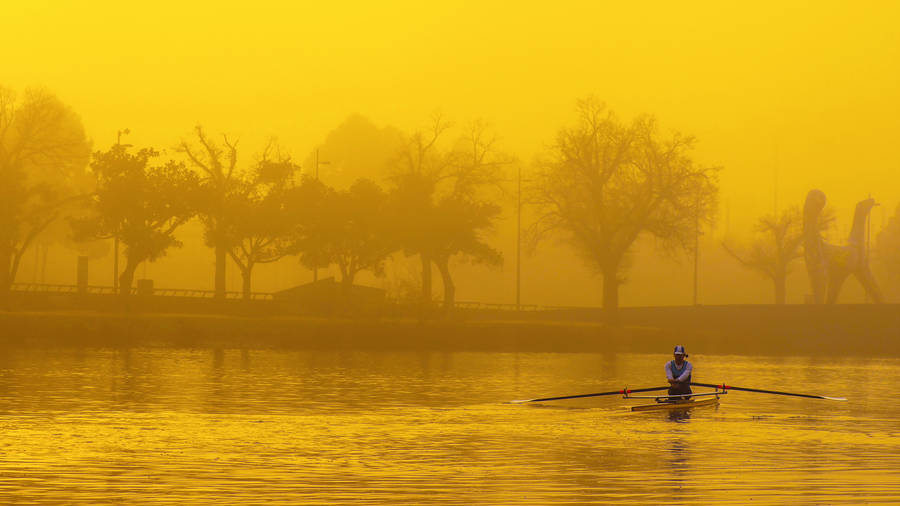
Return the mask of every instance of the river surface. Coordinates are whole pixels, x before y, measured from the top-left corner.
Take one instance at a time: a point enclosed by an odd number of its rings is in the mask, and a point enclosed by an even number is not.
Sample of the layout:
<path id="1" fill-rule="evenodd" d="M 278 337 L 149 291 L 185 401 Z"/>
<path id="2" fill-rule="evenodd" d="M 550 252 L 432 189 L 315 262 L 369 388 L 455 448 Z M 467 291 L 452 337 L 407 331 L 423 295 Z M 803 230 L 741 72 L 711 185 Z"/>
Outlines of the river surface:
<path id="1" fill-rule="evenodd" d="M 900 405 L 895 396 L 900 379 L 900 359 L 709 356 L 692 355 L 695 381 L 844 396 L 847 403 L 736 392 L 723 396 L 720 405 L 679 414 L 627 411 L 636 401 L 616 396 L 539 404 L 510 404 L 509 400 L 660 385 L 667 354 L 567 354 L 312 352 L 262 350 L 110 349 L 4 350 L 0 358 L 0 503 L 103 503 L 462 504 L 655 504 L 659 503 L 810 504 L 900 502 Z"/>

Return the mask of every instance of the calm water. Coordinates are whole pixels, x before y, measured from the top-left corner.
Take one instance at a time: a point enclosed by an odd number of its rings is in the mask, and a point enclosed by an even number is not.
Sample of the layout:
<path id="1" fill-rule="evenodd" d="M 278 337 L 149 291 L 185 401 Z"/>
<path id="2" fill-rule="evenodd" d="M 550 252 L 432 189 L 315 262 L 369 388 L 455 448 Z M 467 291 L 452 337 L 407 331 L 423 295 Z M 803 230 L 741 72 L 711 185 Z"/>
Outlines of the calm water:
<path id="1" fill-rule="evenodd" d="M 632 413 L 624 408 L 633 402 L 614 397 L 533 405 L 508 404 L 507 400 L 658 385 L 667 355 L 637 355 L 453 353 L 317 353 L 277 351 L 136 349 L 128 350 L 3 350 L 0 364 L 0 502 L 197 503 L 269 502 L 299 504 L 398 504 L 757 503 L 827 503 L 900 502 L 900 405 L 893 396 L 900 381 L 900 359 L 858 359 L 758 358 L 693 355 L 696 381 L 847 396 L 845 403 L 732 392 L 716 408 L 698 408 L 685 418 L 658 412 Z"/>

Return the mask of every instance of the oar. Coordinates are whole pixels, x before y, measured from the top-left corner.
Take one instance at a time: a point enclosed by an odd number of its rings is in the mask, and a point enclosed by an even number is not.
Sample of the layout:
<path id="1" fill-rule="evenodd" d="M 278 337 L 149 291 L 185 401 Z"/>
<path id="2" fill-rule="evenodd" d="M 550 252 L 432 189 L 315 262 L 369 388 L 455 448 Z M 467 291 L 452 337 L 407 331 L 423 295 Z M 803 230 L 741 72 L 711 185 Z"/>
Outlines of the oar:
<path id="1" fill-rule="evenodd" d="M 712 388 L 716 388 L 724 390 L 734 390 L 761 393 L 809 398 L 842 401 L 846 401 L 846 398 L 831 397 L 819 395 L 798 393 L 775 391 L 742 387 L 720 384 L 716 384 L 696 383 L 692 382 L 691 385 L 695 386 L 699 386 Z"/>
<path id="2" fill-rule="evenodd" d="M 512 403 L 520 403 L 546 401 L 560 400 L 569 399 L 601 396 L 614 395 L 623 395 L 629 393 L 646 392 L 653 391 L 666 390 L 670 388 L 669 386 L 665 386 L 661 387 L 656 387 L 637 389 L 625 389 L 613 391 L 596 393 L 574 395 L 555 397 L 540 398 L 523 400 L 517 400 L 509 401 Z"/>

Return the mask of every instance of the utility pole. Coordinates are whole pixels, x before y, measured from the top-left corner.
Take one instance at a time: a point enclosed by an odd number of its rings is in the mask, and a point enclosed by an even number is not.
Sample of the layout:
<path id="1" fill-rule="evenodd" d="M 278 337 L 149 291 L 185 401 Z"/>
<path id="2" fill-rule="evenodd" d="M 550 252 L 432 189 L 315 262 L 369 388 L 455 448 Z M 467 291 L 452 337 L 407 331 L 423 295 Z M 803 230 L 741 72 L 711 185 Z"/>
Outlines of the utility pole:
<path id="1" fill-rule="evenodd" d="M 871 207 L 869 213 L 866 218 L 867 222 L 866 239 L 866 256 L 865 260 L 867 267 L 870 260 L 870 247 L 872 212 Z M 869 302 L 868 290 L 864 291 L 865 295 L 864 301 L 867 303 Z M 868 198 L 871 199 L 871 193 L 869 193 Z"/>
<path id="2" fill-rule="evenodd" d="M 699 208 L 699 198 L 695 205 L 695 246 L 694 251 L 693 296 L 693 304 L 695 307 L 698 303 L 698 277 L 699 255 L 699 239 L 700 231 Z"/>
<path id="3" fill-rule="evenodd" d="M 516 261 L 516 311 L 520 311 L 521 267 L 521 212 L 522 208 L 521 195 L 521 186 L 522 182 L 521 171 L 521 165 L 518 166 L 517 191 L 517 238 Z"/>
<path id="4" fill-rule="evenodd" d="M 114 249 L 113 282 L 114 293 L 118 295 L 118 274 L 119 266 L 118 268 L 119 252 L 119 239 L 116 231 L 114 234 Z M 117 147 L 121 146 L 121 137 L 123 133 L 127 135 L 131 131 L 127 128 L 117 131 L 117 140 L 116 145 Z"/>
<path id="5" fill-rule="evenodd" d="M 331 162 L 326 161 L 320 161 L 319 156 L 319 148 L 316 149 L 315 164 L 315 177 L 316 181 L 319 181 L 319 164 L 326 165 Z M 313 275 L 313 283 L 317 283 L 318 277 L 317 273 L 318 269 L 317 264 L 314 264 Z"/>
<path id="6" fill-rule="evenodd" d="M 774 216 L 777 221 L 778 215 L 778 191 L 779 169 L 778 146 L 776 142 L 774 150 L 774 156 L 775 160 L 773 174 L 773 208 Z"/>

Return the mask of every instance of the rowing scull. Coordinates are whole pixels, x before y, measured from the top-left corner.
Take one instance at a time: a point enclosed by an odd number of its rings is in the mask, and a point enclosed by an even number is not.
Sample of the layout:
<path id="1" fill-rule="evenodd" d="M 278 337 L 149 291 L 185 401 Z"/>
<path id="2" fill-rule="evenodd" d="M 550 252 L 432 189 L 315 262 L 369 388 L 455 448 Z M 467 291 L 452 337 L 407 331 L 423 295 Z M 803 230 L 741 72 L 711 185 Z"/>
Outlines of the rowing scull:
<path id="1" fill-rule="evenodd" d="M 671 410 L 684 410 L 707 406 L 717 406 L 719 403 L 719 396 L 728 392 L 717 390 L 714 392 L 683 394 L 660 396 L 633 396 L 625 395 L 624 398 L 643 399 L 655 399 L 656 403 L 643 405 L 632 406 L 630 411 Z M 696 400 L 694 398 L 710 396 L 706 399 Z"/>
<path id="2" fill-rule="evenodd" d="M 659 402 L 655 404 L 637 405 L 631 407 L 631 411 L 671 410 L 684 410 L 707 406 L 715 406 L 719 404 L 718 397 L 708 398 L 709 399 L 695 400 L 691 399 L 678 401 L 666 402 Z"/>

